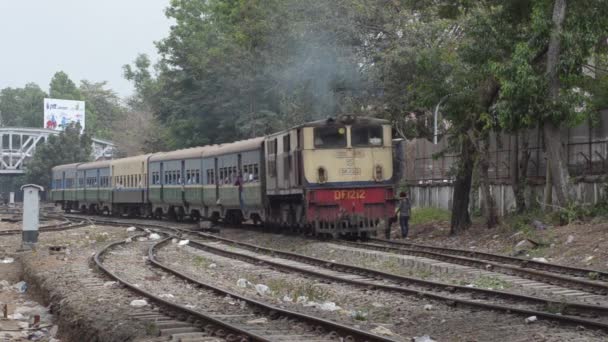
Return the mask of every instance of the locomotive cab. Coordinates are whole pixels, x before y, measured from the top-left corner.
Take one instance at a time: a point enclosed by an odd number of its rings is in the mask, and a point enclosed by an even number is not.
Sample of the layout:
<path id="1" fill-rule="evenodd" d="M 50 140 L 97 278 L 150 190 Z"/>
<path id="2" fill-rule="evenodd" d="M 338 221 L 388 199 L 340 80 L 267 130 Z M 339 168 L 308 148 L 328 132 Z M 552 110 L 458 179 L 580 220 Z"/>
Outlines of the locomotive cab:
<path id="1" fill-rule="evenodd" d="M 269 217 L 285 225 L 303 225 L 317 235 L 374 235 L 394 212 L 393 195 L 393 164 L 391 127 L 388 121 L 379 119 L 349 116 L 339 118 L 316 121 L 267 137 L 266 147 L 267 171 L 267 192 L 270 203 Z"/>

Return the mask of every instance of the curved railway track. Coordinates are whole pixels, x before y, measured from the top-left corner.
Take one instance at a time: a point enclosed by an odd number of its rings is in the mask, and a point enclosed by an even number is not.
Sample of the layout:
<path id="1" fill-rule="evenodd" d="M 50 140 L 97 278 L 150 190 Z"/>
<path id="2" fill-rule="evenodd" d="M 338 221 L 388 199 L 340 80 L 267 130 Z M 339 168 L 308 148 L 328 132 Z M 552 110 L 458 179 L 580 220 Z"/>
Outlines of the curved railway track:
<path id="1" fill-rule="evenodd" d="M 396 275 L 365 268 L 332 262 L 295 253 L 281 251 L 219 237 L 214 235 L 152 223 L 134 224 L 155 230 L 169 231 L 194 235 L 201 240 L 190 240 L 190 246 L 219 255 L 257 264 L 263 264 L 290 272 L 295 272 L 334 282 L 341 282 L 365 288 L 372 288 L 409 295 L 414 295 L 440 301 L 452 306 L 457 306 L 488 310 L 521 315 L 525 317 L 534 316 L 549 320 L 608 332 L 608 307 L 558 301 L 506 292 L 458 286 Z M 133 224 L 133 222 L 100 220 L 95 219 L 98 223 Z"/>
<path id="2" fill-rule="evenodd" d="M 42 226 L 39 228 L 39 232 L 43 233 L 47 232 L 51 232 L 67 230 L 85 227 L 86 226 L 91 224 L 85 220 L 79 222 L 75 222 L 68 220 L 67 221 L 53 225 Z M 11 230 L 0 230 L 0 236 L 18 235 L 23 233 L 21 229 L 15 229 Z"/>
<path id="3" fill-rule="evenodd" d="M 206 307 L 205 312 L 197 311 L 163 298 L 141 288 L 121 277 L 103 263 L 104 256 L 111 250 L 127 243 L 123 240 L 109 245 L 94 256 L 96 265 L 112 278 L 121 283 L 133 291 L 150 299 L 162 307 L 161 311 L 171 310 L 182 316 L 186 321 L 193 322 L 209 335 L 214 335 L 230 341 L 333 341 L 337 340 L 350 341 L 395 341 L 389 339 L 333 322 L 269 305 L 222 289 L 190 277 L 156 260 L 155 252 L 172 238 L 167 238 L 150 246 L 148 250 L 148 259 L 151 264 L 198 287 L 198 291 L 205 291 L 216 298 L 218 303 L 225 308 L 223 301 L 227 295 L 248 305 L 243 306 L 238 314 L 226 315 L 224 311 L 217 309 L 217 305 L 210 305 Z M 269 323 L 258 327 L 254 324 L 247 324 L 251 319 L 266 319 Z M 290 328 L 297 324 L 306 327 L 305 331 Z"/>

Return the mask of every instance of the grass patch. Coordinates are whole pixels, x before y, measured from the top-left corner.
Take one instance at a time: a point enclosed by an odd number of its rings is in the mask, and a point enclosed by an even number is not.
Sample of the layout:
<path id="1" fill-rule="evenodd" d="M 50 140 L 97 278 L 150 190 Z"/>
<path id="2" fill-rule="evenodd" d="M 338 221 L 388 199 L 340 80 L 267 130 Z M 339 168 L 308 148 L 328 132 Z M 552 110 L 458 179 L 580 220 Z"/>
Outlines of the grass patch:
<path id="1" fill-rule="evenodd" d="M 436 222 L 449 222 L 451 216 L 451 212 L 447 210 L 436 208 L 414 208 L 411 213 L 410 222 L 411 225 L 423 224 L 427 223 Z"/>
<path id="2" fill-rule="evenodd" d="M 195 266 L 200 267 L 207 268 L 212 262 L 206 258 L 202 256 L 196 256 L 193 258 L 193 262 Z"/>
<path id="3" fill-rule="evenodd" d="M 100 234 L 95 234 L 94 239 L 96 242 L 100 243 L 107 242 L 109 239 L 109 235 L 106 233 L 98 233 Z"/>

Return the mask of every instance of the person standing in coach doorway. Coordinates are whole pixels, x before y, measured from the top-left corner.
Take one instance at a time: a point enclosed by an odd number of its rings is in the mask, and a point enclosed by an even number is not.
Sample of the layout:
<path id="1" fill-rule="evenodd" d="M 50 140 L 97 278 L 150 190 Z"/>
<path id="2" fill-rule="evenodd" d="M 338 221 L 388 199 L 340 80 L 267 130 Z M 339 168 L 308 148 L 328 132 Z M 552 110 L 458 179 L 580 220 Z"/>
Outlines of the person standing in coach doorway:
<path id="1" fill-rule="evenodd" d="M 411 205 L 410 201 L 406 192 L 401 192 L 400 195 L 399 206 L 397 210 L 399 217 L 399 222 L 401 229 L 402 237 L 403 239 L 407 238 L 408 233 L 409 229 L 409 220 L 411 213 Z"/>

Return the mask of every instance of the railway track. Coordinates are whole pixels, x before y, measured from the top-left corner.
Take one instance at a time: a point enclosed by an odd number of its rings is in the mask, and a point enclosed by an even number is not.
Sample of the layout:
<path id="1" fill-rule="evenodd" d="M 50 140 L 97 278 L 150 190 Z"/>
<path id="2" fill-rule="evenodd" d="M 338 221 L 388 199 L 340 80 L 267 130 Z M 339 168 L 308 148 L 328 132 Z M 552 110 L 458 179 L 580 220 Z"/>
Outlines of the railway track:
<path id="1" fill-rule="evenodd" d="M 204 313 L 166 299 L 161 296 L 134 284 L 128 279 L 119 275 L 104 263 L 105 255 L 126 245 L 126 241 L 114 242 L 95 255 L 94 259 L 97 266 L 114 279 L 120 282 L 132 290 L 150 299 L 162 307 L 161 312 L 172 311 L 188 322 L 194 322 L 193 326 L 209 336 L 218 336 L 230 341 L 333 341 L 337 340 L 350 341 L 395 341 L 333 322 L 272 306 L 213 286 L 187 276 L 172 268 L 157 261 L 154 253 L 172 238 L 167 239 L 151 244 L 148 249 L 148 259 L 151 264 L 197 287 L 198 295 L 210 302 L 205 307 Z M 226 296 L 247 304 L 234 307 L 226 306 L 225 301 Z M 266 323 L 261 325 L 254 322 L 262 320 Z"/>
<path id="2" fill-rule="evenodd" d="M 136 224 L 150 229 L 177 232 L 183 235 L 197 236 L 198 240 L 190 239 L 190 246 L 219 255 L 255 264 L 262 264 L 290 272 L 295 272 L 334 282 L 341 282 L 369 289 L 370 288 L 433 299 L 455 306 L 468 307 L 474 309 L 482 309 L 520 315 L 526 317 L 533 316 L 557 322 L 608 332 L 608 307 L 558 301 L 506 292 L 458 286 L 396 275 L 365 268 L 332 262 L 294 253 L 281 251 L 219 237 L 214 235 L 151 223 Z M 125 224 L 126 222 L 109 221 L 118 224 Z M 104 225 L 108 221 L 100 220 Z"/>
<path id="3" fill-rule="evenodd" d="M 38 231 L 42 233 L 49 232 L 53 232 L 73 229 L 80 228 L 90 225 L 90 223 L 88 220 L 84 220 L 76 222 L 69 220 L 65 220 L 67 221 L 57 224 L 53 225 L 41 226 Z M 23 233 L 21 229 L 15 229 L 11 230 L 0 230 L 0 236 L 18 235 Z M 52 219 L 58 219 L 55 217 L 48 217 Z"/>
<path id="4" fill-rule="evenodd" d="M 608 272 L 604 272 L 592 269 L 580 268 L 536 261 L 521 258 L 502 255 L 461 249 L 441 247 L 381 239 L 368 239 L 373 243 L 397 247 L 403 247 L 411 249 L 430 251 L 445 254 L 455 255 L 489 261 L 499 262 L 499 263 L 522 267 L 576 277 L 587 278 L 591 277 L 596 280 L 608 281 Z"/>
<path id="5" fill-rule="evenodd" d="M 371 239 L 371 242 L 358 242 L 340 241 L 339 243 L 356 248 L 427 258 L 449 263 L 461 265 L 520 277 L 555 285 L 604 296 L 608 295 L 608 273 L 594 270 L 559 265 L 488 253 L 430 246 L 379 239 Z"/>

